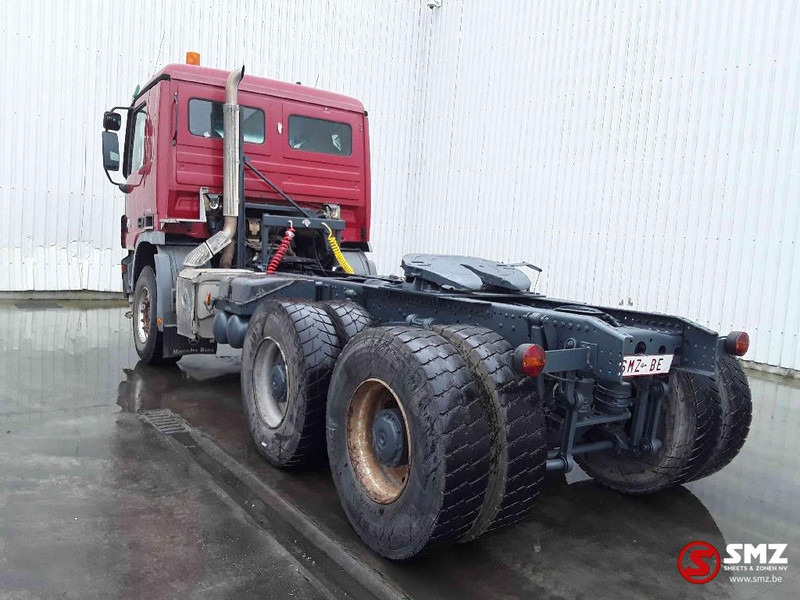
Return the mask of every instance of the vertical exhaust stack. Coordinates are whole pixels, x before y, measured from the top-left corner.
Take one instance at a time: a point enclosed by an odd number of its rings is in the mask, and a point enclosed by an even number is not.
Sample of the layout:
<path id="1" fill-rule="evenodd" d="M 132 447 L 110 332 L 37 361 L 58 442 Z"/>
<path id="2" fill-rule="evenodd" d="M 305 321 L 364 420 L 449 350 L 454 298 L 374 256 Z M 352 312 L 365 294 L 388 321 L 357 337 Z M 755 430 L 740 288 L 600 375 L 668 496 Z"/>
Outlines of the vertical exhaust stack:
<path id="1" fill-rule="evenodd" d="M 238 211 L 242 191 L 239 185 L 239 176 L 241 167 L 240 108 L 238 101 L 238 87 L 244 75 L 245 69 L 244 66 L 229 73 L 226 84 L 226 99 L 223 108 L 223 126 L 224 130 L 223 149 L 223 162 L 224 177 L 223 184 L 223 229 L 199 245 L 185 257 L 184 267 L 199 267 L 206 263 L 215 255 L 224 250 L 220 260 L 220 267 L 227 268 L 231 267 L 235 247 L 232 243 L 237 232 Z"/>

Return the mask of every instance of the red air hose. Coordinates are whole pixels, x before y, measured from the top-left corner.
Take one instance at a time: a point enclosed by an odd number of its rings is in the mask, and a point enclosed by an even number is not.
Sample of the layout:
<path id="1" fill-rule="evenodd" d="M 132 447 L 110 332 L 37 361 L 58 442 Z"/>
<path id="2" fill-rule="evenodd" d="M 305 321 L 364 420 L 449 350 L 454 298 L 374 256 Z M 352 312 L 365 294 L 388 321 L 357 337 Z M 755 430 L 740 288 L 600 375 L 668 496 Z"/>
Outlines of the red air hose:
<path id="1" fill-rule="evenodd" d="M 286 230 L 285 234 L 276 252 L 270 261 L 266 270 L 266 274 L 274 274 L 277 270 L 284 256 L 290 247 L 291 242 L 295 235 L 295 230 L 291 225 Z"/>

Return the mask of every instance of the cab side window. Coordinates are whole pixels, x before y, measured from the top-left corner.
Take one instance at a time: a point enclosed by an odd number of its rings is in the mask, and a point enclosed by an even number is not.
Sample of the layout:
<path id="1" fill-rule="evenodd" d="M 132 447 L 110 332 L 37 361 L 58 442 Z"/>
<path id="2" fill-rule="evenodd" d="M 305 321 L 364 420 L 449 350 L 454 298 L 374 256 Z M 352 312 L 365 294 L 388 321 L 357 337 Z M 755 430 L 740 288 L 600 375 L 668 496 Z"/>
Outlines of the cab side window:
<path id="1" fill-rule="evenodd" d="M 144 106 L 134 114 L 132 124 L 133 132 L 132 132 L 131 155 L 129 166 L 129 173 L 136 173 L 142 166 L 144 162 L 145 132 L 145 127 L 147 119 L 147 113 Z"/>
<path id="2" fill-rule="evenodd" d="M 343 156 L 350 156 L 352 152 L 352 130 L 349 124 L 308 117 L 299 115 L 289 115 L 289 145 L 292 149 L 304 151 Z"/>
<path id="3" fill-rule="evenodd" d="M 189 131 L 194 135 L 206 138 L 224 138 L 223 117 L 223 104 L 193 97 L 189 102 Z M 240 112 L 240 125 L 244 142 L 249 143 L 262 144 L 265 139 L 265 114 L 262 110 L 241 105 Z"/>

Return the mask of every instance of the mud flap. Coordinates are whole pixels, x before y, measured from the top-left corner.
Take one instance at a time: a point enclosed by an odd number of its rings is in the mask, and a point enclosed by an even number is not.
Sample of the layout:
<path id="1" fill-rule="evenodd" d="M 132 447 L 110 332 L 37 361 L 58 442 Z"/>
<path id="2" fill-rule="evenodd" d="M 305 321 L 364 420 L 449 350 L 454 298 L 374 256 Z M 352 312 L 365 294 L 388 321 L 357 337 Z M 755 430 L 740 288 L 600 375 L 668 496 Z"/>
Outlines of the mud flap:
<path id="1" fill-rule="evenodd" d="M 368 276 L 377 276 L 377 270 L 374 262 L 368 258 L 364 251 L 358 250 L 351 250 L 343 249 L 343 253 L 347 261 L 351 266 L 357 275 Z"/>
<path id="2" fill-rule="evenodd" d="M 217 349 L 217 343 L 214 341 L 202 339 L 194 341 L 178 334 L 176 327 L 168 326 L 163 327 L 163 358 L 177 357 L 194 354 L 215 354 Z"/>

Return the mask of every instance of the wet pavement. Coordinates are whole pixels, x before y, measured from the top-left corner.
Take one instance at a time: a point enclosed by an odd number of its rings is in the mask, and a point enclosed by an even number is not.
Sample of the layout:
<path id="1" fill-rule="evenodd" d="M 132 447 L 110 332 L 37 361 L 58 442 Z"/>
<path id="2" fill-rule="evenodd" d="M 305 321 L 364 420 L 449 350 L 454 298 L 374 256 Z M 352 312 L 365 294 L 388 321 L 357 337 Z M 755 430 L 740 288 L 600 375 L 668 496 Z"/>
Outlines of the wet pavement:
<path id="1" fill-rule="evenodd" d="M 282 472 L 267 465 L 252 447 L 241 410 L 237 352 L 230 350 L 217 357 L 186 357 L 175 368 L 152 368 L 137 361 L 123 307 L 111 304 L 3 304 L 0 310 L 0 598 L 216 598 L 283 597 L 364 596 L 364 592 L 322 548 L 341 548 L 339 554 L 355 561 L 387 583 L 388 589 L 417 598 L 800 598 L 800 439 L 794 426 L 800 421 L 800 385 L 751 373 L 755 412 L 750 438 L 740 456 L 727 468 L 710 478 L 651 497 L 631 498 L 603 489 L 580 472 L 550 476 L 536 511 L 523 523 L 471 543 L 435 551 L 404 563 L 387 562 L 365 548 L 346 522 L 327 469 L 296 473 Z M 680 548 L 694 540 L 708 541 L 723 552 L 727 543 L 787 543 L 788 566 L 781 583 L 733 583 L 725 572 L 704 586 L 684 582 L 675 567 Z M 164 435 L 138 417 L 144 412 L 168 408 L 192 427 L 194 438 Z M 286 502 L 329 540 L 328 546 L 297 541 L 301 526 L 273 511 L 277 497 Z"/>

